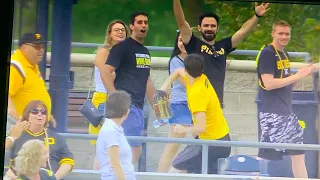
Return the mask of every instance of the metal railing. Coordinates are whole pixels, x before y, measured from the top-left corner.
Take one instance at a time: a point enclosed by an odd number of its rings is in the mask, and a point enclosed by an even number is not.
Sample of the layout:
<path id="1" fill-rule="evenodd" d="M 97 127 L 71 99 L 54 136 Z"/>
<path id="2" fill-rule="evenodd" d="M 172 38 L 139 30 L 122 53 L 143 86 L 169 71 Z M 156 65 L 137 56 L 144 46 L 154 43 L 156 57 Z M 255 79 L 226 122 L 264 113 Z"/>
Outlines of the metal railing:
<path id="1" fill-rule="evenodd" d="M 146 143 L 172 143 L 185 144 L 202 145 L 202 174 L 207 174 L 208 170 L 208 147 L 211 146 L 234 147 L 244 147 L 257 148 L 278 149 L 302 150 L 309 150 L 320 151 L 320 145 L 312 144 L 304 144 L 270 143 L 252 142 L 240 141 L 232 141 L 210 140 L 180 138 L 156 137 L 126 136 L 127 140 L 131 140 L 138 141 Z M 58 133 L 67 139 L 71 139 L 92 140 L 96 140 L 99 135 L 85 134 L 63 133 Z"/>
<path id="2" fill-rule="evenodd" d="M 103 46 L 103 44 L 95 43 L 88 43 L 76 42 L 72 42 L 71 45 L 72 47 L 85 48 L 97 48 Z M 232 52 L 229 54 L 235 55 L 239 55 L 256 56 L 259 52 L 259 50 L 236 50 Z M 307 62 L 310 61 L 311 57 L 309 53 L 307 52 L 289 52 L 287 53 L 291 56 L 289 57 L 302 57 L 306 63 Z M 173 47 L 169 47 L 151 46 L 145 46 L 151 51 L 172 51 L 173 49 Z M 15 45 L 18 44 L 18 40 L 14 40 L 13 42 Z M 48 46 L 51 46 L 51 41 L 48 41 Z"/>

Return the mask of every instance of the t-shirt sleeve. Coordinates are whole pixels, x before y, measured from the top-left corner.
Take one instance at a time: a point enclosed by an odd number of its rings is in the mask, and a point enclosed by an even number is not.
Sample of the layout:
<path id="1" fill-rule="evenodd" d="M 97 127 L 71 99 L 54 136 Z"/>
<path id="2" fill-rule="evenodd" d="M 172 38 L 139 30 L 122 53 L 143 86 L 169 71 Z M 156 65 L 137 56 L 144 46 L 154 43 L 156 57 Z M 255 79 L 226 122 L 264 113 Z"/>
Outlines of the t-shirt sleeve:
<path id="1" fill-rule="evenodd" d="M 191 38 L 188 44 L 184 44 L 186 50 L 188 54 L 194 53 L 195 52 L 197 47 L 198 41 L 201 41 L 196 37 L 195 37 L 193 33 L 191 37 Z"/>
<path id="2" fill-rule="evenodd" d="M 107 130 L 109 131 L 105 131 L 104 134 L 105 139 L 104 139 L 106 143 L 106 147 L 107 149 L 113 146 L 119 146 L 120 142 L 119 137 L 116 131 L 114 130 Z"/>
<path id="3" fill-rule="evenodd" d="M 170 66 L 169 71 L 171 75 L 177 68 L 183 68 L 184 66 L 184 64 L 182 60 L 175 56 L 176 57 L 173 57 L 170 61 Z"/>
<path id="4" fill-rule="evenodd" d="M 16 66 L 11 65 L 10 68 L 9 85 L 9 95 L 12 96 L 16 94 L 23 85 L 24 77 L 23 79 L 23 74 L 18 70 Z"/>
<path id="5" fill-rule="evenodd" d="M 276 62 L 275 57 L 276 59 L 275 53 L 271 50 L 268 48 L 264 48 L 266 49 L 263 49 L 258 60 L 258 66 L 260 74 L 275 74 Z"/>
<path id="6" fill-rule="evenodd" d="M 59 154 L 59 165 L 64 164 L 69 164 L 73 166 L 74 166 L 74 160 L 73 155 L 69 149 L 65 139 L 59 135 L 57 135 L 57 139 L 60 147 Z"/>
<path id="7" fill-rule="evenodd" d="M 228 37 L 223 39 L 222 38 L 221 42 L 225 50 L 225 54 L 227 55 L 229 54 L 237 48 L 233 48 L 232 45 L 232 37 Z"/>
<path id="8" fill-rule="evenodd" d="M 191 97 L 188 100 L 190 108 L 192 111 L 192 113 L 201 112 L 206 112 L 209 100 L 209 95 L 204 90 L 200 91 L 201 90 L 197 91 L 193 91 L 191 95 L 187 97 Z"/>
<path id="9" fill-rule="evenodd" d="M 116 69 L 119 67 L 123 58 L 123 54 L 125 53 L 124 51 L 124 47 L 121 47 L 122 43 L 121 44 L 117 44 L 112 47 L 109 53 L 107 60 L 105 64 L 112 66 Z"/>

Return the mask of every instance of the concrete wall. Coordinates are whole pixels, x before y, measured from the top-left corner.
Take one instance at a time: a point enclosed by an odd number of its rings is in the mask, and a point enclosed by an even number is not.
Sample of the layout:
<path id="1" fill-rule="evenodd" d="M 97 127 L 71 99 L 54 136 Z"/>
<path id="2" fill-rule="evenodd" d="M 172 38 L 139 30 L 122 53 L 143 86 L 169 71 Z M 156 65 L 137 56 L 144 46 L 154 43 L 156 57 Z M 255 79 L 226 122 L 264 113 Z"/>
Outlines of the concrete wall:
<path id="1" fill-rule="evenodd" d="M 257 141 L 257 125 L 255 97 L 256 94 L 257 80 L 256 74 L 252 72 L 249 73 L 232 71 L 228 71 L 226 76 L 225 89 L 225 93 L 224 97 L 225 101 L 225 110 L 226 118 L 229 124 L 231 131 L 232 140 L 251 141 Z M 69 146 L 75 155 L 76 161 L 76 168 L 87 169 L 91 169 L 94 155 L 94 147 L 89 144 L 89 141 L 81 140 L 68 140 Z M 81 89 L 85 90 L 89 87 L 91 72 L 92 68 L 86 67 L 74 67 L 71 69 L 75 71 L 75 89 Z M 160 157 L 164 147 L 164 144 L 148 144 L 147 149 L 148 154 L 147 157 L 147 171 L 155 171 Z M 165 80 L 168 74 L 167 69 L 152 69 L 151 75 L 156 87 L 159 88 Z M 168 127 L 167 126 L 157 129 L 153 128 L 150 124 L 155 118 L 152 112 L 150 114 L 148 132 L 148 136 L 167 136 Z M 249 148 L 232 148 L 232 154 L 240 154 L 257 155 L 257 149 Z M 312 78 L 307 78 L 301 82 L 297 89 L 302 90 L 312 90 Z"/>

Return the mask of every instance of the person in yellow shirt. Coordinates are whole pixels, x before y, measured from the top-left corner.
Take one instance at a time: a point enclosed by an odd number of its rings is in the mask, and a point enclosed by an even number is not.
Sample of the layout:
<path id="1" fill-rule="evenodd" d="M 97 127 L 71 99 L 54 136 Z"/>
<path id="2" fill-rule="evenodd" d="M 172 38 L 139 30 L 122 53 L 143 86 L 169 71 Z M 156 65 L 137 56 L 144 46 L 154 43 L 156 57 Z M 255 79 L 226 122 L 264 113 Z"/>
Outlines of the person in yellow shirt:
<path id="1" fill-rule="evenodd" d="M 47 41 L 43 41 L 40 34 L 26 33 L 19 39 L 19 48 L 11 55 L 10 68 L 9 86 L 8 107 L 8 115 L 9 115 L 16 119 L 19 119 L 26 105 L 30 102 L 34 100 L 40 100 L 44 102 L 48 108 L 48 113 L 51 114 L 51 99 L 45 85 L 45 82 L 42 77 L 38 65 L 42 59 L 44 51 L 43 45 Z M 56 122 L 52 115 L 49 119 L 55 127 Z"/>
<path id="2" fill-rule="evenodd" d="M 204 68 L 204 60 L 200 55 L 194 54 L 189 54 L 184 60 L 184 68 L 180 68 L 175 71 L 169 76 L 163 85 L 159 90 L 167 91 L 171 84 L 181 76 L 186 82 L 186 90 L 188 106 L 193 117 L 193 126 L 187 127 L 177 124 L 174 129 L 174 132 L 178 134 L 183 133 L 190 133 L 194 135 L 196 139 L 213 140 L 219 140 L 230 141 L 229 131 L 229 127 L 225 118 L 219 102 L 219 100 L 215 91 L 207 77 L 203 74 Z M 172 163 L 173 166 L 169 172 L 180 173 L 197 173 L 201 174 L 202 152 L 201 146 L 193 145 L 188 145 L 184 150 L 179 153 Z M 208 162 L 208 174 L 217 174 L 217 162 L 219 158 L 225 158 L 229 157 L 231 151 L 231 147 L 216 147 L 213 146 L 209 147 Z"/>

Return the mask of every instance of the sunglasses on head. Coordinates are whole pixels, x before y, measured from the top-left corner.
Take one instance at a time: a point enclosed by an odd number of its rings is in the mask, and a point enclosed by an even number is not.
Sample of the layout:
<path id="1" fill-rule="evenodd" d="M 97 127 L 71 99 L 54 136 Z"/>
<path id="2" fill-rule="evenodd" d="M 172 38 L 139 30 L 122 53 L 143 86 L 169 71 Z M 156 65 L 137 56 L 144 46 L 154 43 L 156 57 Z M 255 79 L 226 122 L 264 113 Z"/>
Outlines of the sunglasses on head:
<path id="1" fill-rule="evenodd" d="M 29 112 L 34 115 L 38 115 L 39 113 L 39 111 L 42 115 L 46 115 L 47 114 L 47 110 L 45 109 L 33 109 Z"/>
<path id="2" fill-rule="evenodd" d="M 45 47 L 41 44 L 34 44 L 28 43 L 27 45 L 34 47 L 36 50 L 40 50 L 44 48 Z"/>

